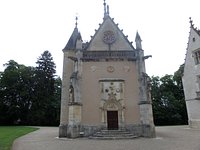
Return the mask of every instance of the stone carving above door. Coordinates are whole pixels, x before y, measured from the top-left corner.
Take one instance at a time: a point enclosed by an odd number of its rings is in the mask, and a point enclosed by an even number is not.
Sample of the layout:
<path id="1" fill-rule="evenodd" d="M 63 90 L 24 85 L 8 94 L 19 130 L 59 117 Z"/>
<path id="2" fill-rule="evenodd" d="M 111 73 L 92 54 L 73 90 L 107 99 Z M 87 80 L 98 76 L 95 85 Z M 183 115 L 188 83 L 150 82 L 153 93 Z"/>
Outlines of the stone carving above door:
<path id="1" fill-rule="evenodd" d="M 115 68 L 112 66 L 108 66 L 107 69 L 108 72 L 111 73 L 115 71 Z"/>
<path id="2" fill-rule="evenodd" d="M 95 72 L 97 70 L 97 66 L 92 66 L 90 67 L 92 72 Z"/>
<path id="3" fill-rule="evenodd" d="M 105 81 L 101 82 L 101 99 L 106 100 L 110 99 L 108 98 L 113 98 L 115 95 L 115 99 L 118 101 L 124 98 L 124 81 L 116 81 L 108 80 L 110 81 Z"/>
<path id="4" fill-rule="evenodd" d="M 125 107 L 124 102 L 124 81 L 113 81 L 109 79 L 109 80 L 100 81 L 101 91 L 101 96 L 100 107 L 102 114 L 102 122 L 106 124 L 105 125 L 107 124 L 107 111 L 117 111 L 118 113 L 119 124 L 122 125 L 124 122 L 124 111 Z"/>

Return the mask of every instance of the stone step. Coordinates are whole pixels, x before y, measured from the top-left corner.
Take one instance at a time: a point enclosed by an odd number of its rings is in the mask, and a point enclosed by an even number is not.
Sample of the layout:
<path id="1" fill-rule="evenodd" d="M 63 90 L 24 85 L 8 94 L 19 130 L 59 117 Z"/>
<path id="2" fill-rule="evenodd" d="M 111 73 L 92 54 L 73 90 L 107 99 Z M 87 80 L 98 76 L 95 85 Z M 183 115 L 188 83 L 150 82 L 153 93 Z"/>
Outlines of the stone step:
<path id="1" fill-rule="evenodd" d="M 110 138 L 114 137 L 118 138 L 117 137 L 127 138 L 125 137 L 130 137 L 134 136 L 135 138 L 135 135 L 131 134 L 127 135 L 116 135 L 118 136 L 114 135 L 93 135 L 93 137 L 112 137 Z"/>
<path id="2" fill-rule="evenodd" d="M 129 134 L 131 132 L 124 131 L 119 131 L 121 132 L 117 131 L 119 132 L 114 131 L 116 132 L 111 131 L 105 132 L 107 131 L 99 131 L 101 132 L 97 132 L 96 134 L 109 135 L 118 135 L 125 134 Z"/>
<path id="3" fill-rule="evenodd" d="M 124 139 L 132 139 L 137 137 L 139 137 L 125 130 L 102 130 L 98 132 L 97 132 L 92 136 L 88 137 L 91 139 L 98 139 L 105 140 Z"/>
<path id="4" fill-rule="evenodd" d="M 137 136 L 133 136 L 123 137 L 125 136 L 121 137 L 122 136 L 118 137 L 114 136 L 115 137 L 109 137 L 103 136 L 105 137 L 100 137 L 90 136 L 89 139 L 93 139 L 102 140 L 116 140 L 129 139 L 134 139 L 139 137 Z"/>
<path id="5" fill-rule="evenodd" d="M 124 133 L 126 132 L 120 133 L 104 133 L 98 132 L 94 134 L 105 135 L 125 135 L 132 134 L 128 132 Z"/>

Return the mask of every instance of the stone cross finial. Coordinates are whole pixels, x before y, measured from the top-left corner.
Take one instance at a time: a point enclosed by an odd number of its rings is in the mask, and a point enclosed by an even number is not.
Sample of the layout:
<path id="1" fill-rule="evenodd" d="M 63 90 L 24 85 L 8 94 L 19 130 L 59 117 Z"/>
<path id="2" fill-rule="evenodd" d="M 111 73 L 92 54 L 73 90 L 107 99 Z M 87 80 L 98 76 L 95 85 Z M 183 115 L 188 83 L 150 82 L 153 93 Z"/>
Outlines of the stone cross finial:
<path id="1" fill-rule="evenodd" d="M 106 0 L 104 0 L 104 4 L 103 2 L 104 8 L 104 18 L 106 18 L 106 16 L 109 16 L 109 7 L 106 3 Z"/>
<path id="2" fill-rule="evenodd" d="M 190 22 L 189 20 L 189 22 L 192 28 L 193 27 L 194 27 L 193 21 L 191 17 L 189 17 Z"/>
<path id="3" fill-rule="evenodd" d="M 104 0 L 104 4 L 103 2 L 104 8 L 104 17 L 106 14 L 106 4 L 105 0 Z"/>
<path id="4" fill-rule="evenodd" d="M 78 22 L 77 24 L 78 18 L 76 15 L 75 21 L 76 19 L 75 26 L 77 29 Z"/>
<path id="5" fill-rule="evenodd" d="M 107 5 L 107 13 L 109 16 L 109 5 Z"/>

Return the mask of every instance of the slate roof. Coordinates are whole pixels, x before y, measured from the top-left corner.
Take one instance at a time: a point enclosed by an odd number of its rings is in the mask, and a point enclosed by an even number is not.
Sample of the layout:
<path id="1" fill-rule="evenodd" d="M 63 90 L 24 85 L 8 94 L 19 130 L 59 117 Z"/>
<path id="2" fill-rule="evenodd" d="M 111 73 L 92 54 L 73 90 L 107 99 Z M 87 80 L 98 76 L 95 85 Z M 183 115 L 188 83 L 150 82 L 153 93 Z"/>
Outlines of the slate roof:
<path id="1" fill-rule="evenodd" d="M 136 34 L 135 41 L 142 41 L 140 36 L 138 32 Z"/>
<path id="2" fill-rule="evenodd" d="M 77 27 L 75 27 L 73 32 L 69 40 L 68 41 L 68 42 L 63 50 L 64 51 L 71 50 L 75 50 L 76 48 L 76 44 L 77 40 L 82 40 L 82 38 L 80 32 L 79 32 Z"/>

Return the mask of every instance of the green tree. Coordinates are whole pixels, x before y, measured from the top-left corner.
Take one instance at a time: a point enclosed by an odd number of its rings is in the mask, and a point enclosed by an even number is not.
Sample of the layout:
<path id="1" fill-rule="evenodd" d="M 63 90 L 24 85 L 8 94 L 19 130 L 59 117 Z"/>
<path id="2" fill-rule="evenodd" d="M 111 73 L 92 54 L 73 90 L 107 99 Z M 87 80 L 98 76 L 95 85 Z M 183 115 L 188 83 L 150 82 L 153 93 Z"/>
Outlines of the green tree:
<path id="1" fill-rule="evenodd" d="M 30 109 L 31 105 L 31 100 L 33 95 L 32 93 L 33 91 L 32 86 L 33 82 L 32 77 L 34 74 L 33 68 L 32 67 L 28 67 L 19 64 L 13 60 L 10 60 L 9 62 L 5 64 L 6 68 L 2 74 L 1 72 L 0 81 L 0 111 L 1 115 L 0 116 L 0 120 L 1 124 L 8 124 L 19 123 L 23 124 L 27 122 L 27 115 Z"/>
<path id="2" fill-rule="evenodd" d="M 187 113 L 185 100 L 183 87 L 182 78 L 184 70 L 184 64 L 182 64 L 182 66 L 181 64 L 179 68 L 174 74 L 173 79 L 177 88 L 175 92 L 174 90 L 175 94 L 176 97 L 179 102 L 179 110 L 178 110 L 182 118 L 182 122 L 183 124 L 187 124 L 188 122 L 188 117 Z"/>
<path id="3" fill-rule="evenodd" d="M 173 74 L 175 75 L 166 75 L 160 78 L 158 77 L 152 77 L 152 97 L 153 107 L 154 117 L 154 121 L 156 125 L 169 125 L 182 124 L 186 124 L 187 122 L 187 114 L 185 105 L 183 89 L 181 77 L 182 70 L 182 66 Z"/>
<path id="4" fill-rule="evenodd" d="M 54 115 L 55 120 L 54 125 L 59 125 L 60 119 L 60 108 L 61 102 L 60 104 L 61 100 L 61 87 L 62 81 L 60 77 L 57 77 L 55 80 L 55 87 L 54 96 L 54 100 L 52 102 L 52 107 L 53 105 L 52 112 Z"/>
<path id="5" fill-rule="evenodd" d="M 161 123 L 164 119 L 165 113 L 163 109 L 162 110 L 163 104 L 161 100 L 162 94 L 160 90 L 160 84 L 161 86 L 160 78 L 158 76 L 154 77 L 154 75 L 151 79 L 151 89 L 152 105 L 153 111 L 154 121 L 156 125 L 161 124 L 163 123 Z"/>
<path id="6" fill-rule="evenodd" d="M 34 97 L 32 106 L 31 111 L 31 118 L 30 122 L 35 125 L 54 125 L 55 123 L 55 100 L 55 74 L 56 70 L 55 69 L 56 67 L 54 61 L 53 63 L 53 58 L 50 52 L 48 51 L 44 51 L 44 52 L 38 59 L 36 63 L 37 65 L 35 73 L 35 78 L 34 93 L 35 97 Z"/>
<path id="7" fill-rule="evenodd" d="M 5 64 L 6 69 L 2 72 L 0 72 L 0 125 L 7 124 L 11 125 L 13 124 L 36 125 L 58 125 L 59 123 L 60 108 L 61 90 L 61 81 L 60 77 L 55 76 L 55 64 L 51 55 L 48 51 L 45 51 L 38 59 L 36 63 L 38 67 L 27 67 L 23 65 L 19 64 L 13 60 L 11 60 Z"/>

